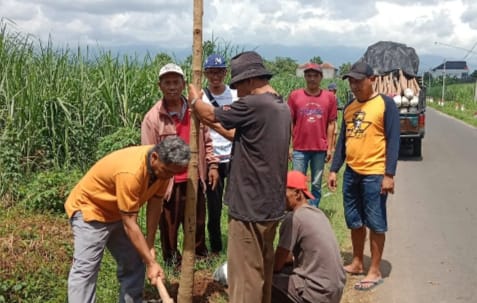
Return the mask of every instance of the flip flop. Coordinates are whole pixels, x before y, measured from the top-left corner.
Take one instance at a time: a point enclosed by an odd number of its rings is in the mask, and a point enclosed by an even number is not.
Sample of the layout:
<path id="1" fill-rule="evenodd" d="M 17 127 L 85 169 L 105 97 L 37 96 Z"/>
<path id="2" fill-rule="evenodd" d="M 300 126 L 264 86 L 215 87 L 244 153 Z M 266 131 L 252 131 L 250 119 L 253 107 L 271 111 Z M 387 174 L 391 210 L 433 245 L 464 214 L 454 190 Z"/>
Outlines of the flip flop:
<path id="1" fill-rule="evenodd" d="M 356 276 L 365 275 L 365 272 L 363 271 L 359 272 L 355 272 L 349 271 L 345 269 L 344 269 L 346 273 L 352 276 Z"/>
<path id="2" fill-rule="evenodd" d="M 381 277 L 380 279 L 373 281 L 366 280 L 362 280 L 358 282 L 354 285 L 354 289 L 360 291 L 369 291 L 373 289 L 384 282 L 384 281 Z"/>

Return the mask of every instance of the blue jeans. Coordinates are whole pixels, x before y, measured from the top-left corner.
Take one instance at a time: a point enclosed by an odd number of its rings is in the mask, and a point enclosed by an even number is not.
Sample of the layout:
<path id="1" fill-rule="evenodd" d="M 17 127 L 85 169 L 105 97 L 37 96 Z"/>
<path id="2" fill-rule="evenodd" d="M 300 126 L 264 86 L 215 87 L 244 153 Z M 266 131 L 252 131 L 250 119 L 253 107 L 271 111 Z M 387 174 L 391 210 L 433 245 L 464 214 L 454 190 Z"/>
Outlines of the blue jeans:
<path id="1" fill-rule="evenodd" d="M 326 151 L 300 151 L 294 150 L 292 156 L 293 169 L 301 172 L 306 175 L 307 170 L 310 165 L 312 179 L 311 186 L 311 192 L 315 199 L 309 199 L 310 206 L 311 205 L 318 207 L 321 199 L 321 190 L 322 178 L 326 155 Z"/>
<path id="2" fill-rule="evenodd" d="M 362 175 L 355 172 L 347 165 L 343 177 L 343 198 L 345 218 L 348 228 L 353 229 L 361 228 L 363 225 L 368 227 L 371 230 L 378 233 L 383 233 L 387 231 L 387 223 L 386 206 L 387 194 L 381 194 L 381 190 L 383 175 Z"/>

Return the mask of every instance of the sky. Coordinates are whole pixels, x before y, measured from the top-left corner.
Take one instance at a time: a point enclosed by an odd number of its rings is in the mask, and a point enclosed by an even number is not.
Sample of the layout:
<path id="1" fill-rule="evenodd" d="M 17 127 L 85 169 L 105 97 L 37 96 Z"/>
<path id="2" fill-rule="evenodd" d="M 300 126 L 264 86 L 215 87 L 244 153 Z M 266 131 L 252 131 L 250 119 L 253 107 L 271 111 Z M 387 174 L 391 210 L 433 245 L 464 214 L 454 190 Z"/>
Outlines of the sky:
<path id="1" fill-rule="evenodd" d="M 471 70 L 477 69 L 477 1 L 473 0 L 316 0 L 204 0 L 203 40 L 212 40 L 241 49 L 255 49 L 266 58 L 289 57 L 302 64 L 316 55 L 338 67 L 343 63 L 356 61 L 363 55 L 368 46 L 380 41 L 392 41 L 402 43 L 414 48 L 421 59 L 420 70 L 428 70 L 447 60 L 466 60 Z M 32 35 L 39 40 L 47 41 L 50 36 L 54 45 L 59 47 L 98 46 L 104 49 L 122 50 L 141 53 L 146 49 L 152 52 L 159 50 L 176 54 L 180 58 L 181 54 L 190 53 L 192 42 L 193 2 L 188 0 L 31 0 L 0 0 L 0 17 L 13 23 L 9 28 Z"/>

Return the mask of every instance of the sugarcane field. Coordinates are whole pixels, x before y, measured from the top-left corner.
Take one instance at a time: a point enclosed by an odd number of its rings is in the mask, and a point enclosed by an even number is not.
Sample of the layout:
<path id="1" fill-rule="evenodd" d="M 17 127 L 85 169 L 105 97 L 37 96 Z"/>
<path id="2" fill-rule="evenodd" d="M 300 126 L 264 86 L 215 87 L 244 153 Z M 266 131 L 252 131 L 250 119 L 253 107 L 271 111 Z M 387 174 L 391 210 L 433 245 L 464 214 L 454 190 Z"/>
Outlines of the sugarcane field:
<path id="1" fill-rule="evenodd" d="M 81 1 L 77 3 L 11 0 L 0 3 L 0 226 L 0 303 L 80 302 L 215 303 L 255 301 L 274 302 L 308 302 L 321 299 L 329 303 L 418 302 L 477 302 L 477 292 L 470 287 L 477 273 L 471 243 L 477 210 L 469 203 L 476 194 L 470 174 L 477 133 L 477 41 L 477 28 L 469 22 L 476 5 L 460 0 L 451 11 L 445 2 L 413 4 L 411 12 L 399 1 L 372 3 L 373 10 L 359 3 L 313 4 L 292 0 L 259 3 L 222 1 L 163 2 Z M 433 8 L 448 17 L 460 8 L 461 17 L 448 32 L 431 22 Z M 401 11 L 403 22 L 389 21 Z M 464 283 L 446 284 L 462 275 Z M 411 33 L 432 28 L 420 37 Z M 292 281 L 307 281 L 300 288 Z M 377 203 L 367 209 L 366 200 Z"/>

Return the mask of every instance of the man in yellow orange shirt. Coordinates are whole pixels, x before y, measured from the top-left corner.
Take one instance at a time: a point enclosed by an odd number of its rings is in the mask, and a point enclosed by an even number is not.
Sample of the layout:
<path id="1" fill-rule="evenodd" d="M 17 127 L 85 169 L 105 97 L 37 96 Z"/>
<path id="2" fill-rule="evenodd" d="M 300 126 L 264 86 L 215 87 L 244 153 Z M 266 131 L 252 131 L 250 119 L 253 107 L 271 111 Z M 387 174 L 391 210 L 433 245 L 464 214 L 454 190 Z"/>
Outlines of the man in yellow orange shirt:
<path id="1" fill-rule="evenodd" d="M 96 282 L 104 249 L 108 248 L 118 265 L 117 275 L 120 285 L 120 293 L 119 302 L 142 302 L 145 274 L 147 267 L 147 276 L 153 285 L 164 276 L 164 272 L 156 260 L 154 246 L 155 235 L 162 210 L 163 197 L 171 178 L 176 174 L 186 171 L 190 156 L 190 149 L 180 137 L 170 136 L 157 145 L 151 145 L 131 147 L 116 151 L 99 160 L 75 186 L 64 205 L 69 218 L 74 238 L 74 252 L 73 261 L 68 280 L 68 301 L 82 303 L 96 301 Z M 139 209 L 148 200 L 146 217 L 147 231 L 146 238 L 142 233 L 137 221 Z"/>
<path id="2" fill-rule="evenodd" d="M 351 90 L 355 98 L 348 103 L 344 108 L 342 125 L 328 179 L 328 187 L 334 192 L 337 187 L 337 173 L 343 164 L 347 164 L 343 176 L 343 201 L 346 224 L 351 231 L 351 237 L 353 248 L 353 257 L 351 263 L 345 266 L 343 270 L 352 275 L 366 275 L 363 279 L 354 285 L 354 289 L 362 291 L 368 291 L 383 283 L 380 267 L 385 241 L 385 234 L 388 228 L 386 203 L 388 194 L 394 193 L 394 178 L 396 171 L 399 153 L 400 133 L 399 115 L 398 110 L 392 98 L 376 93 L 373 88 L 373 83 L 376 79 L 372 67 L 364 62 L 358 62 L 353 65 L 348 73 L 343 76 L 343 80 L 348 79 Z M 371 263 L 366 274 L 363 260 L 367 229 L 371 230 L 369 233 L 371 257 Z"/>

